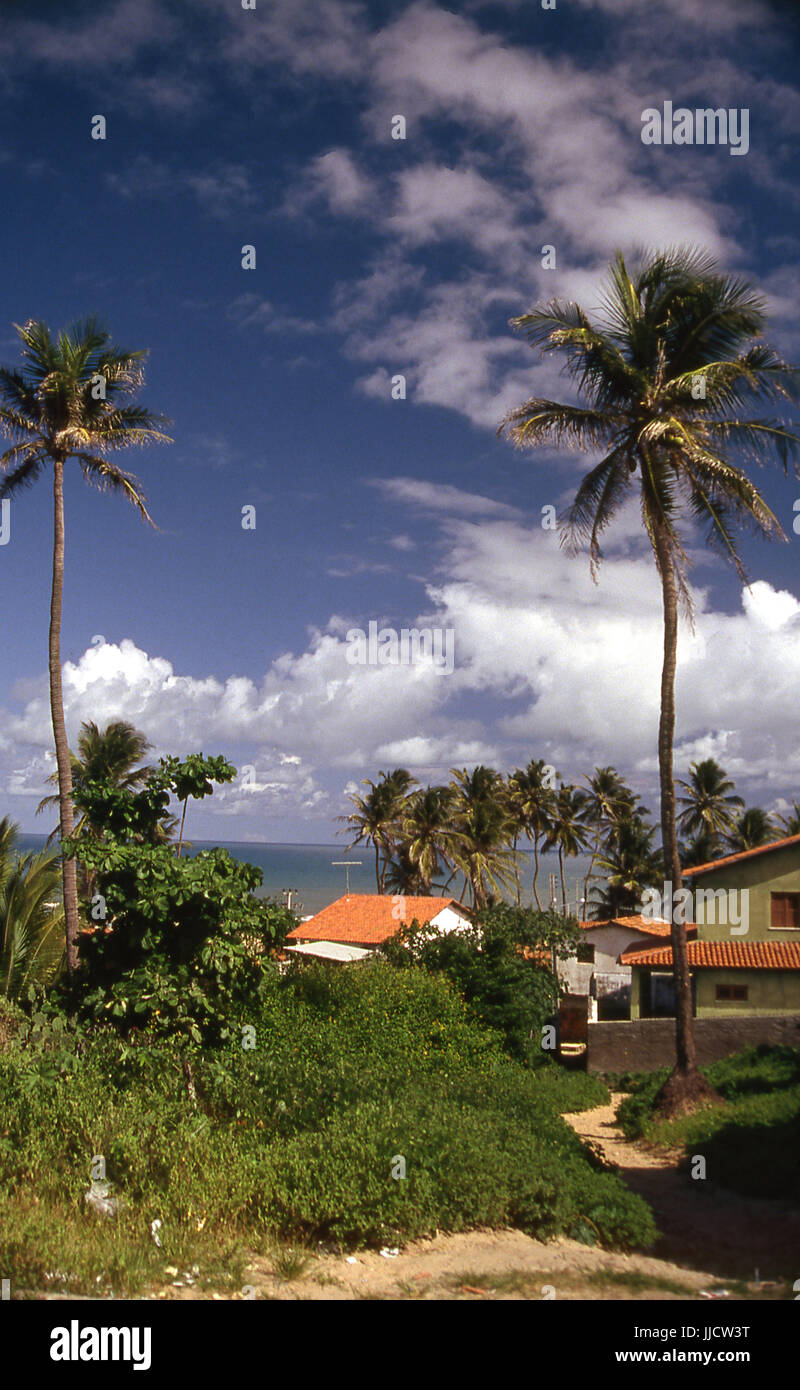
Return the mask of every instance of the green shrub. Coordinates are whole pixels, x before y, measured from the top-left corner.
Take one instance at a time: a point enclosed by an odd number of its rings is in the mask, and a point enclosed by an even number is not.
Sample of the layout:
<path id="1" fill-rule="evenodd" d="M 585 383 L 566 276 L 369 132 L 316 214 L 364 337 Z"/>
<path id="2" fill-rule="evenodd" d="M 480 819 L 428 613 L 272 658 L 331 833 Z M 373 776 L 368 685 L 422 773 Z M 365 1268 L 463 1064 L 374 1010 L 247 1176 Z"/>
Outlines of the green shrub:
<path id="1" fill-rule="evenodd" d="M 600 1239 L 614 1245 L 648 1245 L 656 1236 L 648 1205 L 629 1192 L 616 1176 L 593 1169 L 571 1133 L 555 1116 L 535 1130 L 499 1109 L 470 1107 L 412 1090 L 401 1098 L 369 1101 L 339 1113 L 324 1129 L 282 1141 L 271 1149 L 274 1174 L 268 1214 L 280 1232 L 336 1242 L 348 1247 L 410 1239 L 436 1230 L 459 1231 L 481 1226 L 517 1226 L 540 1239 L 573 1233 L 583 1220 L 591 1222 Z M 394 1177 L 391 1170 L 403 1158 L 407 1177 Z"/>
<path id="2" fill-rule="evenodd" d="M 344 1245 L 397 1242 L 431 1230 L 456 1231 L 479 1225 L 516 1225 L 543 1238 L 564 1233 L 624 1246 L 645 1244 L 654 1237 L 651 1214 L 582 1144 L 557 1113 L 606 1099 L 601 1082 L 550 1064 L 532 1071 L 506 1056 L 502 1038 L 470 1018 L 464 1001 L 447 979 L 378 962 L 356 971 L 316 966 L 281 977 L 273 969 L 262 972 L 257 1009 L 251 1000 L 223 1045 L 199 1048 L 153 1029 L 121 1036 L 112 1026 L 75 1024 L 39 1011 L 19 1025 L 0 1053 L 0 1264 L 17 1285 L 60 1269 L 73 1292 L 90 1292 L 89 1269 L 120 1291 L 134 1291 L 162 1265 L 213 1261 L 219 1252 L 281 1239 L 293 1244 L 319 1238 Z M 125 1203 L 115 1222 L 93 1215 L 84 1202 L 95 1157 L 103 1156 L 112 1195 Z M 406 1157 L 407 1177 L 394 1180 L 390 1165 L 395 1155 Z M 162 1248 L 156 1247 L 150 1230 L 159 1219 Z"/>
<path id="3" fill-rule="evenodd" d="M 745 1195 L 780 1198 L 800 1203 L 800 1048 L 760 1046 L 721 1060 L 701 1069 L 725 1103 L 705 1106 L 690 1115 L 669 1121 L 659 1119 L 654 1110 L 656 1095 L 668 1073 L 664 1071 L 632 1078 L 632 1091 L 620 1105 L 617 1116 L 627 1137 L 644 1137 L 669 1147 L 682 1146 L 686 1152 L 706 1157 L 708 1179 Z"/>
<path id="4" fill-rule="evenodd" d="M 580 934 L 576 920 L 554 912 L 544 912 L 503 903 L 481 909 L 470 929 L 443 934 L 435 927 L 412 922 L 382 946 L 383 955 L 396 967 L 446 975 L 464 997 L 471 1017 L 500 1032 L 511 1055 L 533 1067 L 544 1064 L 548 1058 L 542 1047 L 542 1028 L 553 1020 L 554 1002 L 560 987 L 550 967 L 550 951 L 563 960 L 576 948 Z"/>
<path id="5" fill-rule="evenodd" d="M 715 1089 L 727 1100 L 735 1100 L 746 1095 L 800 1085 L 800 1047 L 760 1045 L 716 1062 L 704 1070 Z"/>

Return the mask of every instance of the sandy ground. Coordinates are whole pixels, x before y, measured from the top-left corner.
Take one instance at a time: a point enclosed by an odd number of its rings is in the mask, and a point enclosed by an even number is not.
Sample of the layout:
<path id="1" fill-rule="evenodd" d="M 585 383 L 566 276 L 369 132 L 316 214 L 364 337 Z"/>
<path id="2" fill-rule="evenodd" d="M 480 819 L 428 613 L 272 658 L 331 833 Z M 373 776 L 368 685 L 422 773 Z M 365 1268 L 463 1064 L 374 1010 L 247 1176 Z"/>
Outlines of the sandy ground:
<path id="1" fill-rule="evenodd" d="M 412 1242 L 393 1256 L 366 1251 L 349 1258 L 335 1254 L 311 1255 L 300 1277 L 280 1279 L 268 1258 L 256 1258 L 246 1270 L 246 1286 L 232 1297 L 288 1300 L 417 1299 L 577 1299 L 608 1300 L 699 1299 L 703 1294 L 736 1298 L 786 1298 L 784 1279 L 800 1274 L 800 1210 L 780 1204 L 747 1199 L 715 1189 L 707 1182 L 693 1180 L 679 1165 L 680 1155 L 626 1141 L 614 1120 L 619 1095 L 609 1105 L 564 1117 L 579 1135 L 602 1149 L 608 1160 L 617 1165 L 628 1186 L 650 1202 L 663 1235 L 648 1255 L 610 1252 L 565 1239 L 543 1244 L 516 1230 L 484 1230 Z M 230 1298 L 232 1294 L 168 1283 L 149 1295 L 165 1299 Z"/>

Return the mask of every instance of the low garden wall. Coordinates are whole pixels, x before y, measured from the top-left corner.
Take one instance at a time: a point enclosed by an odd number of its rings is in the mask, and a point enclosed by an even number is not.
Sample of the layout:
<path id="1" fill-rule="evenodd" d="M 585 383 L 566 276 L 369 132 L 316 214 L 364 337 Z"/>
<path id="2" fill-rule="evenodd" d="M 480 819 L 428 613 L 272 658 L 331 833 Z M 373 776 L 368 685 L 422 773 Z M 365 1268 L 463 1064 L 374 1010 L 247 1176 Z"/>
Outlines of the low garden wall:
<path id="1" fill-rule="evenodd" d="M 675 1063 L 675 1024 L 673 1019 L 636 1019 L 588 1023 L 587 1071 L 594 1072 L 654 1071 Z M 747 1048 L 763 1044 L 800 1046 L 800 1015 L 766 1015 L 694 1020 L 698 1062 L 707 1064 Z"/>

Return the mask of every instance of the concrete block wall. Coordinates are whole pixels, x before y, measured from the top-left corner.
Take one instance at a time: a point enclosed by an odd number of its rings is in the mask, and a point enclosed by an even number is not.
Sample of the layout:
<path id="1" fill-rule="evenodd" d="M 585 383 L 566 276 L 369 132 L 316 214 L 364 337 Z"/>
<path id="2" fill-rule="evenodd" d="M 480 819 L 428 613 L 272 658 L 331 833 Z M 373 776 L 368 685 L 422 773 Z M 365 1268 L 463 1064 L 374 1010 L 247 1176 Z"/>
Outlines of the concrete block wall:
<path id="1" fill-rule="evenodd" d="M 675 1024 L 673 1019 L 635 1019 L 596 1022 L 588 1024 L 587 1071 L 594 1072 L 654 1071 L 675 1064 Z M 694 1019 L 698 1061 L 706 1064 L 753 1046 L 782 1044 L 800 1048 L 800 1014 Z"/>

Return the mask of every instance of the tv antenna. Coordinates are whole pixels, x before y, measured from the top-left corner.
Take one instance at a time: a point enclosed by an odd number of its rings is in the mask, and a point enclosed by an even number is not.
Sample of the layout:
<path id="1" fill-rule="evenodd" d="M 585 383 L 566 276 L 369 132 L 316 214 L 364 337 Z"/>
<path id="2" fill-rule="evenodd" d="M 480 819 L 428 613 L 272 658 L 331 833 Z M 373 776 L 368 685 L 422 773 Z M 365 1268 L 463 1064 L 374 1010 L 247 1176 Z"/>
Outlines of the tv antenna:
<path id="1" fill-rule="evenodd" d="M 332 866 L 344 866 L 346 869 L 346 893 L 349 897 L 350 891 L 349 869 L 353 866 L 361 866 L 363 861 L 331 861 Z"/>

